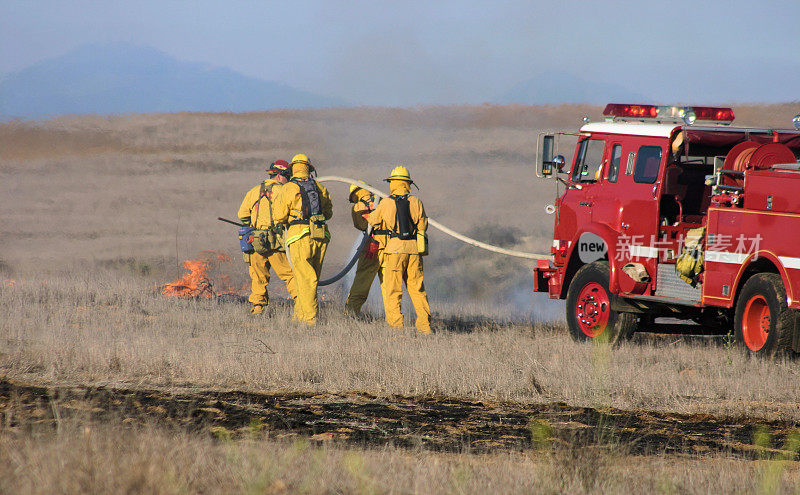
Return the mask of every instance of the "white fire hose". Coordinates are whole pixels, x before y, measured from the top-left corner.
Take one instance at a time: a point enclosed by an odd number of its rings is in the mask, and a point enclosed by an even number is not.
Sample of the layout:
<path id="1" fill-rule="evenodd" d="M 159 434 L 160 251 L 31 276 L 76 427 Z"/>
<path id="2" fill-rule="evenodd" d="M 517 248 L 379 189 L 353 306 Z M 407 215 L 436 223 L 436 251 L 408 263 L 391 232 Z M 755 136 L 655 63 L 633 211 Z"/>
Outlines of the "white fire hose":
<path id="1" fill-rule="evenodd" d="M 540 260 L 551 260 L 553 255 L 548 255 L 511 250 L 485 243 L 471 238 L 457 232 L 437 222 L 429 217 L 427 222 L 432 226 L 448 235 L 461 241 L 479 248 L 505 255 L 527 259 Z M 352 259 L 348 263 L 338 274 L 330 278 L 320 281 L 318 285 L 322 286 L 331 284 L 339 280 L 351 269 L 366 246 L 369 236 L 369 232 L 364 232 L 362 240 Z M 340 182 L 353 185 L 371 192 L 377 196 L 383 198 L 388 197 L 389 195 L 364 183 L 348 178 L 336 176 L 324 176 L 315 178 L 319 182 Z M 287 245 L 287 255 L 289 254 Z"/>

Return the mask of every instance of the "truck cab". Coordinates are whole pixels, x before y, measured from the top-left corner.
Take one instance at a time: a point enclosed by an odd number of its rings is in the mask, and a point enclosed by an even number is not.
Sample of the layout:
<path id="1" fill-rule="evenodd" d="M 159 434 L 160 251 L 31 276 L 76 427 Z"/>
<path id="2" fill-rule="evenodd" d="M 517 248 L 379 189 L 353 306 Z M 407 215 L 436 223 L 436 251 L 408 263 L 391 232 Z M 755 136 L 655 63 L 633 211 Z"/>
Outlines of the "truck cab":
<path id="1" fill-rule="evenodd" d="M 800 353 L 800 332 L 792 330 L 791 344 L 771 342 L 768 328 L 782 309 L 776 306 L 761 315 L 767 324 L 747 343 L 747 317 L 756 318 L 744 309 L 737 314 L 738 295 L 751 277 L 766 272 L 773 283 L 778 276 L 787 300 L 787 310 L 800 310 L 800 261 L 795 272 L 791 258 L 800 257 L 800 248 L 784 245 L 787 234 L 800 220 L 800 205 L 788 184 L 800 179 L 800 130 L 733 127 L 734 112 L 729 108 L 610 104 L 604 109 L 605 121 L 584 124 L 579 130 L 571 164 L 567 164 L 562 156 L 553 156 L 557 135 L 541 136 L 541 155 L 537 171 L 540 176 L 557 179 L 565 188 L 554 201 L 553 261 L 540 261 L 534 271 L 534 289 L 567 301 L 567 322 L 572 336 L 580 340 L 600 338 L 618 342 L 635 332 L 652 328 L 656 318 L 673 316 L 701 322 L 700 331 L 743 334 L 741 339 L 752 353 L 773 353 L 789 347 Z M 784 217 L 772 218 L 780 202 Z M 780 246 L 781 256 L 769 250 Z M 737 318 L 745 321 L 736 331 Z"/>

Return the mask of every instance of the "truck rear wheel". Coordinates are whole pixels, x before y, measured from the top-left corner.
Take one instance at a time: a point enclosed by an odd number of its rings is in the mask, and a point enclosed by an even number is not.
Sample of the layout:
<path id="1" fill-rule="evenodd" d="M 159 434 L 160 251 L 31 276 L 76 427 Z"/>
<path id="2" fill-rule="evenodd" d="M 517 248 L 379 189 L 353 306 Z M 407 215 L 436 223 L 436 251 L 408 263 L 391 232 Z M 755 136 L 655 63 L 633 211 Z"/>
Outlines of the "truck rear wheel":
<path id="1" fill-rule="evenodd" d="M 615 344 L 630 338 L 637 325 L 638 319 L 635 314 L 616 311 L 612 309 L 611 302 L 616 295 L 609 292 L 610 269 L 605 261 L 595 261 L 580 268 L 572 280 L 568 289 L 566 301 L 566 316 L 569 330 L 572 337 L 578 341 L 597 340 Z"/>
<path id="2" fill-rule="evenodd" d="M 752 276 L 743 286 L 736 305 L 734 325 L 736 341 L 752 354 L 764 356 L 774 356 L 789 351 L 791 347 L 793 335 L 796 330 L 798 318 L 797 312 L 788 307 L 786 292 L 780 276 L 774 273 L 763 273 Z"/>

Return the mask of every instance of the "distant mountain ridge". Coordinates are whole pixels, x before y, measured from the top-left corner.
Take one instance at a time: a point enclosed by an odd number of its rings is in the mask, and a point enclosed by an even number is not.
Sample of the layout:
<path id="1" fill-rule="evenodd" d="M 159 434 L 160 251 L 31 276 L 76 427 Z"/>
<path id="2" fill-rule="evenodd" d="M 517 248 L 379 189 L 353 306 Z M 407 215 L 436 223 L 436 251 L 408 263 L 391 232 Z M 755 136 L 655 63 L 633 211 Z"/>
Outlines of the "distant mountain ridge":
<path id="1" fill-rule="evenodd" d="M 200 111 L 218 112 L 223 111 L 241 112 L 285 108 L 316 108 L 348 105 L 345 101 L 327 97 L 296 89 L 286 85 L 246 76 L 229 69 L 182 61 L 156 49 L 124 43 L 84 45 L 62 56 L 43 61 L 24 69 L 0 77 L 0 116 L 34 118 L 65 114 L 101 114 Z"/>
<path id="2" fill-rule="evenodd" d="M 38 118 L 67 114 L 167 113 L 184 111 L 207 112 L 236 112 L 352 106 L 362 99 L 355 87 L 336 87 L 326 83 L 324 72 L 313 82 L 317 92 L 341 95 L 351 101 L 302 90 L 280 83 L 247 76 L 227 68 L 180 60 L 155 48 L 125 43 L 84 45 L 64 55 L 39 62 L 22 70 L 0 73 L 0 118 Z M 688 78 L 672 67 L 665 73 L 642 73 L 638 79 L 620 79 L 621 83 L 599 80 L 561 70 L 545 72 L 523 82 L 505 81 L 511 88 L 498 94 L 467 98 L 468 104 L 478 104 L 485 101 L 496 104 L 555 105 L 566 103 L 603 105 L 609 102 L 629 102 L 677 104 L 724 105 L 740 102 L 800 102 L 800 62 L 777 56 L 754 60 L 723 59 L 715 62 L 714 70 Z M 420 105 L 411 99 L 401 105 L 408 107 Z M 381 86 L 380 74 L 369 83 Z M 457 83 L 442 81 L 443 85 Z"/>

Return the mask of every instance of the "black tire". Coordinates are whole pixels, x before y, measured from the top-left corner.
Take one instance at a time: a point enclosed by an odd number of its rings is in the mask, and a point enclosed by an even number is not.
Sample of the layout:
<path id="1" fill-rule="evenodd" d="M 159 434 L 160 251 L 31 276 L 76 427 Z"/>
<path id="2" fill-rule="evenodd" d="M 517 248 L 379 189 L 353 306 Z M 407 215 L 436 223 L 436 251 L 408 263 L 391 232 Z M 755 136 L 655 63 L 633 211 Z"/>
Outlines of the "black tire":
<path id="1" fill-rule="evenodd" d="M 617 344 L 630 338 L 638 324 L 638 318 L 634 313 L 621 312 L 611 309 L 611 303 L 617 296 L 609 292 L 610 269 L 605 261 L 595 261 L 580 268 L 572 280 L 567 291 L 566 306 L 566 319 L 571 336 L 577 341 L 596 340 L 613 344 Z M 603 315 L 599 322 L 579 317 L 585 311 Z M 588 307 L 586 299 L 590 297 L 596 298 L 600 303 L 589 302 L 593 307 Z"/>
<path id="2" fill-rule="evenodd" d="M 736 305 L 734 321 L 735 341 L 752 355 L 771 357 L 789 352 L 792 347 L 792 339 L 798 327 L 798 313 L 788 307 L 786 292 L 780 276 L 774 273 L 762 273 L 753 276 L 745 283 L 739 295 Z"/>

